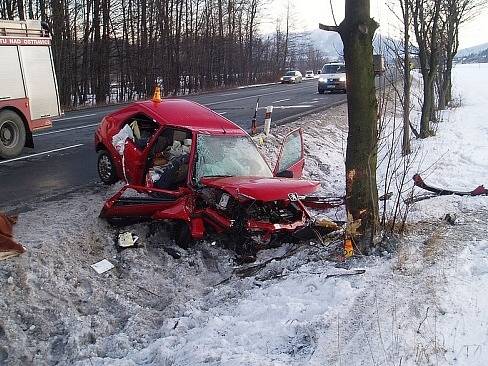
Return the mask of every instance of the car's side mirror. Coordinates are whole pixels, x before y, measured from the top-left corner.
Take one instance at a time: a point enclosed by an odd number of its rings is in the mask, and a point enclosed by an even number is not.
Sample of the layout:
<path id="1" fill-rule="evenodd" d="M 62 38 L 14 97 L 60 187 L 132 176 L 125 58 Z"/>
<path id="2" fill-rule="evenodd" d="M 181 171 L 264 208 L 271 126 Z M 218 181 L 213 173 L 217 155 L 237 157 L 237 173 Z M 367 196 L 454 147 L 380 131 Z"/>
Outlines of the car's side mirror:
<path id="1" fill-rule="evenodd" d="M 278 172 L 276 175 L 276 177 L 291 178 L 293 178 L 293 172 L 288 170 L 283 170 L 285 171 Z"/>

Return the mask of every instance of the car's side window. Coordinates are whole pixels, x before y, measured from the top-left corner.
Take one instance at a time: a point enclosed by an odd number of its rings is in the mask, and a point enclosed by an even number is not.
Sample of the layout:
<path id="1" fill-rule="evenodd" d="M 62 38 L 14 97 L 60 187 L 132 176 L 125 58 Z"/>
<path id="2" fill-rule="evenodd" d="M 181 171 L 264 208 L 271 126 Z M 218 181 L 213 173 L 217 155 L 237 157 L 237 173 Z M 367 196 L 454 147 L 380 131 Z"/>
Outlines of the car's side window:
<path id="1" fill-rule="evenodd" d="M 190 131 L 181 130 L 169 127 L 164 129 L 157 138 L 148 157 L 148 169 L 146 177 L 146 185 L 163 189 L 176 189 L 180 186 L 186 184 L 186 180 L 188 175 L 188 165 L 190 152 L 192 143 Z"/>
<path id="2" fill-rule="evenodd" d="M 125 122 L 125 125 L 129 125 L 132 130 L 134 137 L 134 142 L 137 147 L 142 150 L 145 149 L 149 141 L 154 134 L 157 130 L 158 125 L 150 118 L 143 114 L 138 114 L 131 117 Z"/>
<path id="3" fill-rule="evenodd" d="M 283 147 L 282 154 L 279 164 L 278 171 L 281 172 L 286 170 L 294 164 L 298 162 L 302 158 L 301 143 L 301 136 L 299 131 L 297 130 L 289 136 L 285 142 Z"/>

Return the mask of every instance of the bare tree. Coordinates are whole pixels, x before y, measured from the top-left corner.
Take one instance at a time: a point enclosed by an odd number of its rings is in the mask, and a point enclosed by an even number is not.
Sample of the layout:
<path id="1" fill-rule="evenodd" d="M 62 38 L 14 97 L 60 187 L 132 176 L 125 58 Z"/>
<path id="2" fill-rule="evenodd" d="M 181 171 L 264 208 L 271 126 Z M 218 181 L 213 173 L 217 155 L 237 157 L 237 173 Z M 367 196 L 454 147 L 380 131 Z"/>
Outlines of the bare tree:
<path id="1" fill-rule="evenodd" d="M 346 153 L 346 209 L 348 217 L 348 234 L 358 250 L 362 253 L 367 253 L 371 247 L 376 233 L 378 221 L 378 195 L 376 179 L 377 151 L 377 103 L 374 80 L 373 61 L 373 37 L 378 25 L 370 16 L 370 0 L 361 1 L 345 0 L 345 17 L 339 26 L 330 26 L 320 25 L 320 29 L 339 32 L 344 46 L 344 57 L 346 65 L 348 98 L 348 123 L 349 129 Z"/>
<path id="2" fill-rule="evenodd" d="M 459 48 L 459 28 L 463 23 L 472 19 L 477 15 L 477 11 L 488 3 L 484 0 L 443 0 L 441 10 L 441 18 L 444 24 L 444 30 L 440 41 L 439 72 L 437 76 L 438 98 L 438 109 L 444 109 L 452 99 L 452 84 L 451 77 L 453 65 L 453 60 Z"/>
<path id="3" fill-rule="evenodd" d="M 441 3 L 444 0 L 407 0 L 412 15 L 413 27 L 417 43 L 420 68 L 423 80 L 423 100 L 420 124 L 420 138 L 430 137 L 433 133 L 430 126 L 430 121 L 434 119 L 435 106 L 434 83 L 438 68 L 439 62 L 439 39 L 440 35 L 443 31 L 440 19 Z"/>

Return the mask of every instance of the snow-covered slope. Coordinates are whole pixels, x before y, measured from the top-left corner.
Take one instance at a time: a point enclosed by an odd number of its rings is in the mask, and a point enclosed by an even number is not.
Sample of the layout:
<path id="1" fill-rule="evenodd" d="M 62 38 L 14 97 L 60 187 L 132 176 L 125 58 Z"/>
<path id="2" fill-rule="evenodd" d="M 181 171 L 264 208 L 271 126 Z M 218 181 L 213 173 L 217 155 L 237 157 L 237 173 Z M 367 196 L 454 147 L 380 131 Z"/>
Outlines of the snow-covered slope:
<path id="1" fill-rule="evenodd" d="M 94 186 L 56 201 L 47 202 L 21 215 L 15 236 L 29 249 L 26 254 L 0 264 L 0 365 L 54 364 L 69 365 L 429 365 L 451 365 L 480 366 L 488 364 L 488 253 L 488 197 L 440 197 L 419 202 L 413 206 L 406 237 L 390 241 L 393 252 L 336 263 L 327 258 L 328 249 L 313 243 L 299 247 L 288 244 L 276 249 L 261 252 L 256 263 L 264 266 L 255 270 L 235 265 L 231 252 L 205 242 L 188 251 L 178 249 L 167 237 L 163 227 L 141 224 L 122 229 L 111 226 L 96 217 L 103 200 L 111 194 L 103 186 Z M 488 82 L 488 67 L 481 65 L 461 65 L 454 69 L 455 94 L 461 102 L 458 108 L 444 112 L 435 137 L 414 142 L 418 168 L 429 183 L 459 189 L 471 189 L 482 183 L 487 183 L 488 96 L 484 89 Z M 344 170 L 343 166 L 346 137 L 346 107 L 340 106 L 321 113 L 305 117 L 292 124 L 272 129 L 273 136 L 267 143 L 270 158 L 276 149 L 276 143 L 291 127 L 304 126 L 307 149 L 307 176 L 322 181 L 322 193 L 343 194 Z M 129 230 L 140 235 L 139 247 L 118 252 L 113 241 L 120 230 Z M 102 275 L 96 274 L 89 265 L 104 258 L 115 264 L 114 269 Z M 454 226 L 442 219 L 447 212 L 458 216 Z M 366 269 L 362 275 L 351 270 Z"/>

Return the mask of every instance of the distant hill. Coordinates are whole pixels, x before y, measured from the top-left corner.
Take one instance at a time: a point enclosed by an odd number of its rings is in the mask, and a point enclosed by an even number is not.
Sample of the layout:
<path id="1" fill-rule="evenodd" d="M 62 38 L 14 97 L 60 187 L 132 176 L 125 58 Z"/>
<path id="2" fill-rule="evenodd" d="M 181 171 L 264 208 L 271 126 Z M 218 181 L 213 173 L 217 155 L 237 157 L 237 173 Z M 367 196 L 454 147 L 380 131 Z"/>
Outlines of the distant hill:
<path id="1" fill-rule="evenodd" d="M 488 49 L 488 43 L 483 43 L 483 44 L 459 50 L 456 56 L 459 58 L 467 56 L 471 54 L 477 54 L 487 49 Z"/>
<path id="2" fill-rule="evenodd" d="M 338 33 L 334 32 L 328 32 L 321 30 L 317 29 L 309 32 L 309 38 L 314 47 L 315 48 L 321 51 L 324 55 L 333 60 L 337 59 L 341 59 L 343 54 L 343 46 L 342 41 Z"/>
<path id="3" fill-rule="evenodd" d="M 313 46 L 320 51 L 326 56 L 332 60 L 337 60 L 342 59 L 343 53 L 343 45 L 340 36 L 335 32 L 328 32 L 318 29 L 312 31 L 307 34 Z M 388 58 L 388 54 L 386 45 L 393 46 L 397 41 L 387 37 L 382 36 L 378 32 L 374 39 L 374 52 L 384 54 L 386 59 Z"/>
<path id="4" fill-rule="evenodd" d="M 488 42 L 480 45 L 460 50 L 455 57 L 455 61 L 461 63 L 488 63 Z"/>

